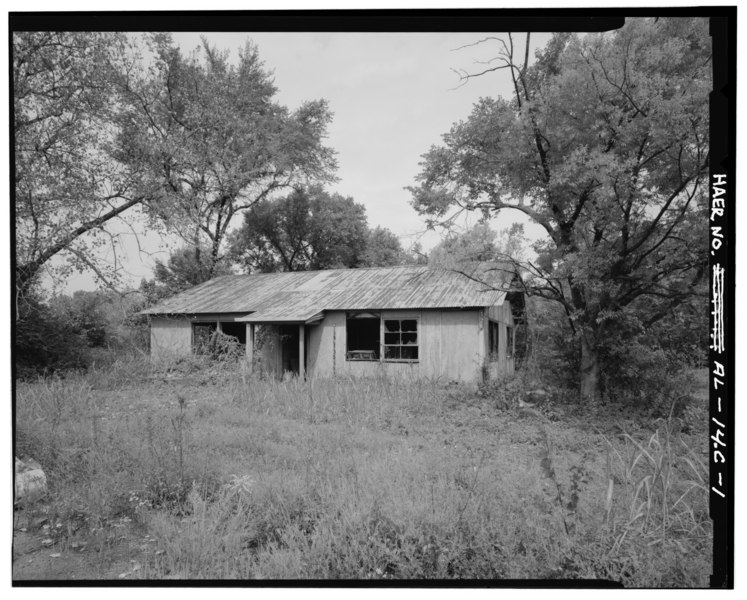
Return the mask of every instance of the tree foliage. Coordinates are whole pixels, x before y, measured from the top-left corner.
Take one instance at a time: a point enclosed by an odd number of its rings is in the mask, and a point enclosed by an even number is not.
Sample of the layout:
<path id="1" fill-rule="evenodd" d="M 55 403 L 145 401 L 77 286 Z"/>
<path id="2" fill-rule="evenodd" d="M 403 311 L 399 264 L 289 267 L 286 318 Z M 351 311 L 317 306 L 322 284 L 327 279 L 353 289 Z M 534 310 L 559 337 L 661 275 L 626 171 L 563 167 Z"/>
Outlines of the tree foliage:
<path id="1" fill-rule="evenodd" d="M 599 396 L 599 347 L 610 329 L 634 313 L 643 328 L 652 325 L 697 292 L 707 270 L 705 203 L 708 161 L 708 95 L 711 85 L 711 53 L 707 19 L 664 19 L 629 19 L 624 27 L 614 32 L 582 36 L 556 34 L 532 65 L 528 65 L 528 34 L 524 53 L 514 48 L 513 39 L 488 38 L 500 45 L 495 63 L 483 72 L 505 70 L 513 82 L 513 98 L 481 98 L 466 121 L 458 123 L 425 156 L 418 186 L 412 189 L 414 207 L 434 220 L 443 219 L 453 209 L 479 210 L 487 214 L 502 210 L 520 210 L 544 228 L 548 238 L 537 246 L 538 260 L 528 266 L 536 278 L 533 293 L 560 302 L 581 345 L 581 392 L 586 398 Z"/>
<path id="2" fill-rule="evenodd" d="M 518 263 L 524 256 L 524 247 L 526 243 L 523 225 L 516 223 L 499 233 L 492 229 L 487 222 L 480 222 L 473 226 L 460 231 L 451 230 L 445 238 L 428 252 L 428 264 L 453 269 L 460 269 L 467 263 L 512 260 Z"/>
<path id="3" fill-rule="evenodd" d="M 213 277 L 229 274 L 230 270 L 228 266 L 224 264 L 216 266 L 211 263 L 209 249 L 185 246 L 173 252 L 165 263 L 158 259 L 155 261 L 154 272 L 155 282 L 163 287 L 163 296 L 168 296 L 197 285 L 206 281 Z"/>
<path id="4" fill-rule="evenodd" d="M 361 258 L 358 266 L 365 267 L 380 267 L 395 266 L 410 262 L 408 257 L 401 245 L 399 238 L 392 232 L 389 229 L 378 226 L 373 229 L 369 230 L 366 242 L 366 246 Z"/>
<path id="5" fill-rule="evenodd" d="M 428 264 L 456 268 L 463 263 L 476 261 L 480 262 L 496 260 L 498 251 L 496 243 L 496 232 L 486 223 L 478 223 L 478 224 L 459 233 L 451 233 L 441 242 L 432 248 L 428 256 Z"/>
<path id="6" fill-rule="evenodd" d="M 32 377 L 42 373 L 86 368 L 94 362 L 109 361 L 115 356 L 108 351 L 116 350 L 119 357 L 124 352 L 143 352 L 147 347 L 147 338 L 149 333 L 144 325 L 144 319 L 135 315 L 144 305 L 144 296 L 133 292 L 122 294 L 107 290 L 89 291 L 77 291 L 70 295 L 57 295 L 45 300 L 33 288 L 19 307 L 19 317 L 15 324 L 16 332 L 14 351 L 14 362 L 19 378 Z"/>
<path id="7" fill-rule="evenodd" d="M 34 377 L 39 373 L 60 370 L 82 368 L 87 364 L 87 342 L 84 336 L 74 330 L 70 323 L 64 321 L 30 289 L 26 295 L 23 302 L 19 304 L 15 324 L 14 355 L 13 364 L 16 378 Z"/>
<path id="8" fill-rule="evenodd" d="M 248 271 L 294 271 L 399 264 L 401 249 L 398 239 L 388 230 L 380 228 L 369 230 L 364 206 L 356 203 L 352 198 L 326 192 L 320 187 L 295 190 L 285 197 L 255 205 L 245 214 L 244 223 L 232 238 L 231 249 L 233 260 Z"/>
<path id="9" fill-rule="evenodd" d="M 116 263 L 96 261 L 94 247 L 114 243 L 105 228 L 108 222 L 148 199 L 150 191 L 142 185 L 137 168 L 126 167 L 113 158 L 117 151 L 113 143 L 124 106 L 117 81 L 129 64 L 127 39 L 121 34 L 101 32 L 15 32 L 12 40 L 15 182 L 16 286 L 19 298 L 25 295 L 42 268 L 49 268 L 54 257 L 67 259 L 56 263 L 59 274 L 64 275 L 74 268 L 93 268 L 101 277 L 116 276 Z"/>
<path id="10" fill-rule="evenodd" d="M 117 260 L 98 261 L 102 244 L 109 244 L 116 255 L 116 238 L 106 224 L 139 206 L 152 225 L 171 233 L 178 232 L 191 247 L 205 248 L 206 267 L 211 275 L 219 268 L 222 246 L 234 216 L 280 189 L 314 180 L 329 180 L 335 168 L 334 152 L 322 143 L 331 114 L 324 100 L 305 102 L 293 112 L 275 101 L 276 88 L 251 42 L 240 50 L 237 65 L 206 43 L 190 56 L 183 56 L 167 34 L 135 36 L 103 32 L 18 32 L 13 35 L 13 67 L 17 289 L 24 294 L 39 272 L 54 258 L 68 258 L 54 261 L 62 276 L 74 268 L 91 270 L 106 281 L 119 270 Z"/>
<path id="11" fill-rule="evenodd" d="M 150 203 L 148 209 L 155 223 L 165 223 L 169 231 L 177 231 L 187 243 L 196 248 L 207 246 L 207 270 L 212 277 L 223 257 L 222 247 L 234 217 L 281 189 L 311 181 L 330 179 L 336 166 L 333 151 L 322 144 L 331 115 L 325 100 L 308 101 L 293 112 L 275 101 L 276 89 L 259 56 L 257 48 L 249 42 L 240 50 L 237 65 L 231 64 L 227 53 L 220 53 L 203 39 L 203 46 L 190 56 L 183 56 L 167 35 L 151 37 L 152 65 L 128 79 L 126 94 L 133 108 L 128 114 L 123 130 L 121 160 L 138 168 L 159 190 L 158 202 Z"/>

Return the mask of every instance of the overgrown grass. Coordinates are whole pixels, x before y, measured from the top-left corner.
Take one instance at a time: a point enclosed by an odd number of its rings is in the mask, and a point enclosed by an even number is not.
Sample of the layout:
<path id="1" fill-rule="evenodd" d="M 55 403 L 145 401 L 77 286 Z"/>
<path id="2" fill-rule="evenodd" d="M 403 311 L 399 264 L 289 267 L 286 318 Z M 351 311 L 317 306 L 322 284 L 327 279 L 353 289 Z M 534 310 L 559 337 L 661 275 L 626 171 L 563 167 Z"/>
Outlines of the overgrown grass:
<path id="1" fill-rule="evenodd" d="M 163 365 L 135 359 L 84 374 L 17 385 L 17 449 L 39 460 L 50 477 L 50 510 L 67 525 L 59 535 L 76 528 L 103 531 L 124 517 L 145 528 L 158 544 L 138 574 L 150 578 L 605 578 L 633 586 L 706 586 L 710 572 L 710 524 L 707 514 L 707 472 L 695 432 L 686 435 L 676 417 L 650 424 L 649 430 L 612 435 L 595 432 L 584 415 L 559 418 L 548 410 L 523 411 L 507 396 L 521 392 L 508 385 L 498 398 L 495 393 L 420 381 L 348 379 L 282 382 L 252 378 L 239 367 L 189 360 Z"/>

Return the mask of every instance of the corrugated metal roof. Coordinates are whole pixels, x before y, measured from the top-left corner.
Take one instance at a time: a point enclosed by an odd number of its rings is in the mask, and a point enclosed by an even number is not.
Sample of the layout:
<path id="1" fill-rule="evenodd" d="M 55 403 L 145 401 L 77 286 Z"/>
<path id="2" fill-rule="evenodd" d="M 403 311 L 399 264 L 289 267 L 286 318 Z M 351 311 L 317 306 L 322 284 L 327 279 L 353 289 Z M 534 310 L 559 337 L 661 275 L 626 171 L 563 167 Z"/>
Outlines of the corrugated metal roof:
<path id="1" fill-rule="evenodd" d="M 489 306 L 502 303 L 515 271 L 508 265 L 497 263 L 479 263 L 460 272 L 421 266 L 391 267 L 223 276 L 209 281 L 177 295 L 156 306 L 141 312 L 148 314 L 253 313 L 239 320 L 287 321 L 291 320 L 304 321 L 323 310 L 360 310 L 457 308 Z"/>
<path id="2" fill-rule="evenodd" d="M 291 292 L 279 292 L 267 300 L 257 311 L 236 320 L 238 321 L 255 322 L 305 322 L 322 313 L 317 304 L 317 295 L 295 291 Z"/>

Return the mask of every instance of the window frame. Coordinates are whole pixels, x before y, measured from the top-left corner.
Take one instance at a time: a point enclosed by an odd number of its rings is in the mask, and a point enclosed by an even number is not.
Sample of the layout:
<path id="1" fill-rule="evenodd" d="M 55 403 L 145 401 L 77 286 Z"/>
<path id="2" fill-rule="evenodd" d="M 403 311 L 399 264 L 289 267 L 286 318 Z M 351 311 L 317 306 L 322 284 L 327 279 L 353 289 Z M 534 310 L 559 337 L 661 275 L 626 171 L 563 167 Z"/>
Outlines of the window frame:
<path id="1" fill-rule="evenodd" d="M 396 315 L 386 316 L 382 314 L 381 321 L 381 347 L 382 345 L 381 358 L 381 362 L 404 363 L 418 363 L 420 360 L 421 333 L 420 322 L 420 316 L 411 315 Z M 386 347 L 396 347 L 400 349 L 404 347 L 416 349 L 417 358 L 386 358 Z M 400 339 L 400 344 L 386 344 L 386 333 L 397 333 L 401 335 L 404 333 L 415 333 L 416 344 L 402 344 Z M 386 321 L 399 321 L 399 328 L 397 332 L 387 332 L 385 324 Z M 402 326 L 402 321 L 415 321 L 415 331 L 403 331 Z"/>

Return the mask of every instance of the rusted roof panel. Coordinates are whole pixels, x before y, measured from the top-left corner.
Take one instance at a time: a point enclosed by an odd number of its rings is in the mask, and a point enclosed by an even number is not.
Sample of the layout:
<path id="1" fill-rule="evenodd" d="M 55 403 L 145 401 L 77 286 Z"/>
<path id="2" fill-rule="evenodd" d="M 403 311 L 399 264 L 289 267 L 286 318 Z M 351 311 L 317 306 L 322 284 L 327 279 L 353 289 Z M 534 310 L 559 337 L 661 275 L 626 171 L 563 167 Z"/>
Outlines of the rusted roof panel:
<path id="1" fill-rule="evenodd" d="M 318 294 L 311 294 L 303 292 L 293 291 L 291 292 L 279 292 L 269 298 L 254 312 L 236 320 L 248 322 L 304 322 L 319 314 L 321 310 L 318 306 Z"/>
<path id="2" fill-rule="evenodd" d="M 508 265 L 497 263 L 480 263 L 459 271 L 417 266 L 354 269 L 225 276 L 217 278 L 185 291 L 146 311 L 142 314 L 256 313 L 240 319 L 254 321 L 259 318 L 266 321 L 305 320 L 322 310 L 360 310 L 456 308 L 490 306 L 503 303 L 515 271 Z"/>

